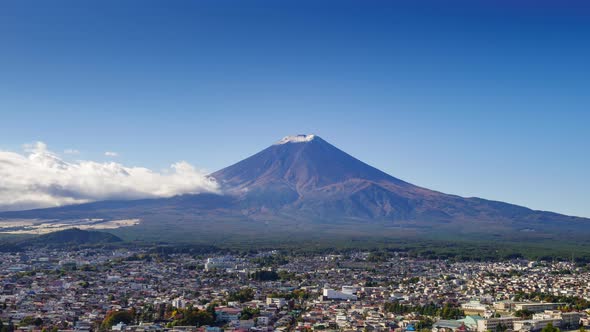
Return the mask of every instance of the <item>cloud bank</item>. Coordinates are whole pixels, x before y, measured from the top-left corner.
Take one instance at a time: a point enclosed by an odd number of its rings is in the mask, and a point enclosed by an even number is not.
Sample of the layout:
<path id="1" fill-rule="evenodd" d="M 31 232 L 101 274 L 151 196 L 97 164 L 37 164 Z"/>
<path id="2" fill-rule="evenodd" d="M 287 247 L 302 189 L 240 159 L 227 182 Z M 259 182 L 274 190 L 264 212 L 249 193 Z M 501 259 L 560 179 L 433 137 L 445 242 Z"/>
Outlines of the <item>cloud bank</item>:
<path id="1" fill-rule="evenodd" d="M 143 167 L 128 167 L 119 163 L 87 161 L 66 162 L 56 154 L 50 151 L 42 141 L 35 144 L 25 146 L 25 154 L 0 150 L 0 211 L 15 210 L 49 207 L 111 199 L 131 199 L 168 197 L 180 194 L 211 192 L 218 192 L 218 184 L 188 163 L 183 161 L 172 164 L 169 168 L 159 173 Z"/>

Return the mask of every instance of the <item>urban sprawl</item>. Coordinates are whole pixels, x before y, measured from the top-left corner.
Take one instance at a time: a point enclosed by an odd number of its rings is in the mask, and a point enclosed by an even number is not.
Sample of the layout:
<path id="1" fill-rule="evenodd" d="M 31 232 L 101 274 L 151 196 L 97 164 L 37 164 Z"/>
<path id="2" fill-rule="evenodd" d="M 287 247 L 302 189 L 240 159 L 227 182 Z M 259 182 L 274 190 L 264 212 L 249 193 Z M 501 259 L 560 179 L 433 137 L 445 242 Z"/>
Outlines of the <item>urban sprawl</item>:
<path id="1" fill-rule="evenodd" d="M 515 260 L 500 262 L 456 262 L 421 259 L 398 253 L 352 252 L 344 254 L 289 255 L 275 251 L 244 254 L 184 254 L 156 253 L 147 249 L 93 249 L 75 250 L 42 250 L 0 254 L 0 330 L 4 332 L 25 331 L 193 331 L 210 332 L 233 331 L 386 331 L 479 332 L 583 330 L 588 321 L 587 311 L 590 307 L 590 274 L 586 268 L 567 262 Z"/>

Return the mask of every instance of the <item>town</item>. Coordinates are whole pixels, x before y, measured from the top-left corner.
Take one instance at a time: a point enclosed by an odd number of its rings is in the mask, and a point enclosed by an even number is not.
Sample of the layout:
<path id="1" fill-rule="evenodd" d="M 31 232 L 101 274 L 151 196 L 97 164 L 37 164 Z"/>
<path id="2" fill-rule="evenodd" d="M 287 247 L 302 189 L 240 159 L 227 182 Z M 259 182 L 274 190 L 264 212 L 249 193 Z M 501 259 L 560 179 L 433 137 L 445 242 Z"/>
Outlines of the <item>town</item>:
<path id="1" fill-rule="evenodd" d="M 290 255 L 274 250 L 244 253 L 165 253 L 146 249 L 83 248 L 78 250 L 30 250 L 14 253 L 0 253 L 0 328 L 3 332 L 26 331 L 195 331 L 210 332 L 233 331 L 384 331 L 481 332 L 582 330 L 589 322 L 586 310 L 590 309 L 590 273 L 587 267 L 564 261 L 534 261 L 519 259 L 500 262 L 454 262 L 411 257 L 401 252 L 382 254 L 374 252 L 354 251 L 335 254 Z"/>

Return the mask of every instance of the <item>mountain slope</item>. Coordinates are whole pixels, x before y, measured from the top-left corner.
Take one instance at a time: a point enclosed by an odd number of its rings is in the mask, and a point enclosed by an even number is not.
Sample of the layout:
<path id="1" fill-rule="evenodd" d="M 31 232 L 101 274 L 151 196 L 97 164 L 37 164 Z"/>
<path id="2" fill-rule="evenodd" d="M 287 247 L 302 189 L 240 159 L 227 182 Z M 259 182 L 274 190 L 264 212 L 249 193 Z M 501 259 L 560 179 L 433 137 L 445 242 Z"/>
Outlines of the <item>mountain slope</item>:
<path id="1" fill-rule="evenodd" d="M 215 237 L 221 240 L 229 234 L 254 237 L 291 236 L 306 234 L 321 238 L 326 236 L 359 235 L 389 236 L 402 234 L 421 235 L 476 235 L 518 239 L 522 237 L 545 238 L 564 233 L 579 236 L 590 233 L 590 220 L 547 212 L 537 211 L 507 203 L 449 195 L 410 184 L 385 173 L 349 155 L 315 135 L 300 135 L 287 137 L 258 153 L 235 164 L 211 174 L 219 183 L 224 194 L 183 195 L 169 198 L 128 201 L 108 201 L 46 209 L 0 213 L 0 218 L 77 220 L 85 218 L 119 219 L 139 218 L 143 221 L 140 225 L 117 230 L 138 239 L 150 231 L 156 240 L 168 234 L 190 238 L 197 237 L 208 241 Z"/>
<path id="2" fill-rule="evenodd" d="M 301 205 L 307 198 L 326 199 L 349 195 L 354 192 L 361 191 L 370 184 L 383 183 L 402 191 L 410 190 L 413 186 L 364 163 L 336 148 L 315 135 L 301 135 L 286 138 L 247 159 L 212 174 L 214 178 L 218 180 L 225 192 L 233 196 L 237 197 L 242 206 L 251 209 L 280 208 L 290 204 Z"/>
<path id="3" fill-rule="evenodd" d="M 319 137 L 312 135 L 300 135 L 302 136 L 287 137 L 264 150 L 240 162 L 212 174 L 227 189 L 236 190 L 255 187 L 265 186 L 270 183 L 278 183 L 287 184 L 297 191 L 304 192 L 320 187 L 353 179 L 364 179 L 372 181 L 387 181 L 402 186 L 408 184 L 362 162 L 331 145 Z M 297 137 L 305 138 L 297 141 Z"/>
<path id="4" fill-rule="evenodd" d="M 75 245 L 102 244 L 120 242 L 123 240 L 112 234 L 104 232 L 83 230 L 74 228 L 41 235 L 34 239 L 27 241 L 27 244 L 42 245 Z"/>
<path id="5" fill-rule="evenodd" d="M 535 211 L 514 205 L 475 198 L 466 198 L 442 193 L 415 186 L 387 174 L 356 159 L 314 135 L 287 136 L 268 148 L 240 162 L 212 174 L 219 182 L 226 192 L 236 197 L 252 218 L 271 218 L 273 213 L 281 212 L 282 218 L 318 219 L 336 221 L 340 219 L 383 220 L 403 223 L 407 225 L 422 223 L 424 227 L 430 223 L 469 222 L 474 223 L 511 224 L 518 227 L 530 227 L 530 223 L 586 222 L 586 219 Z"/>

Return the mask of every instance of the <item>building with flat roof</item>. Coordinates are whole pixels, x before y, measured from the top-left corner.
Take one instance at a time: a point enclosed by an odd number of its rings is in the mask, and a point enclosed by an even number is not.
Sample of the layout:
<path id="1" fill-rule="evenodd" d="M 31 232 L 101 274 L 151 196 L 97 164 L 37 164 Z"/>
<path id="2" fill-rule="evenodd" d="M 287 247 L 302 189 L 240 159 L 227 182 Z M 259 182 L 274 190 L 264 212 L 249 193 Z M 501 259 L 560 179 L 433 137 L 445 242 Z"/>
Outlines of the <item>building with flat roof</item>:
<path id="1" fill-rule="evenodd" d="M 513 329 L 516 331 L 539 331 L 551 323 L 555 327 L 561 327 L 562 319 L 531 319 L 529 320 L 518 320 L 513 323 Z"/>
<path id="2" fill-rule="evenodd" d="M 519 318 L 510 316 L 511 317 L 504 317 L 484 319 L 477 321 L 477 332 L 485 332 L 489 331 L 496 332 L 499 326 L 502 326 L 504 330 L 509 329 L 514 329 L 514 321 L 519 320 Z"/>
<path id="3" fill-rule="evenodd" d="M 463 304 L 462 303 L 461 308 L 465 313 L 467 315 L 483 315 L 488 310 L 488 306 L 487 306 L 483 304 L 479 301 L 471 301 Z"/>
<path id="4" fill-rule="evenodd" d="M 342 292 L 337 291 L 333 289 L 325 288 L 324 287 L 322 295 L 323 294 L 323 299 L 334 300 L 356 300 L 357 296 L 353 294 L 349 294 Z"/>
<path id="5" fill-rule="evenodd" d="M 559 308 L 560 306 L 564 306 L 566 304 L 564 303 L 551 303 L 529 302 L 522 302 L 520 303 L 514 303 L 514 307 L 513 307 L 515 311 L 528 311 L 536 313 L 541 312 L 548 310 L 555 310 Z"/>

